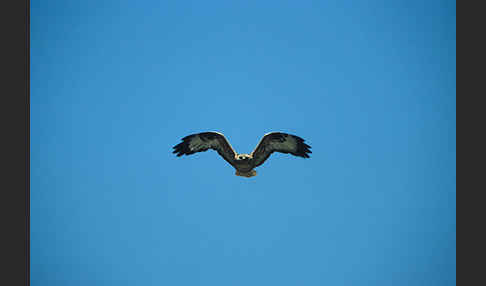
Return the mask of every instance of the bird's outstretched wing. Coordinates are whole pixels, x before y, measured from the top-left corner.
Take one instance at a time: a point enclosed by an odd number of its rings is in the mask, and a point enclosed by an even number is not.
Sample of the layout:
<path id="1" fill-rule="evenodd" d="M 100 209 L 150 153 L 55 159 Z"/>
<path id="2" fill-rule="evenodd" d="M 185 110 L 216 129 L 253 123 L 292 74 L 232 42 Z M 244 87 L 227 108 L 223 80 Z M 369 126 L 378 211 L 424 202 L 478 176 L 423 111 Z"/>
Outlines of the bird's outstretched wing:
<path id="1" fill-rule="evenodd" d="M 224 135 L 218 132 L 201 132 L 203 133 L 193 134 L 182 138 L 182 142 L 178 144 L 173 147 L 174 151 L 172 152 L 179 157 L 183 155 L 188 155 L 193 154 L 197 152 L 203 152 L 212 149 L 216 151 L 229 163 L 230 163 L 232 166 L 235 160 L 236 153 L 230 144 L 227 140 Z"/>
<path id="2" fill-rule="evenodd" d="M 265 134 L 259 143 L 251 154 L 253 158 L 253 163 L 254 167 L 262 165 L 268 158 L 273 152 L 289 153 L 293 155 L 305 158 L 309 158 L 308 153 L 312 153 L 310 150 L 311 146 L 304 143 L 305 140 L 297 136 L 285 133 L 277 132 L 273 132 Z"/>

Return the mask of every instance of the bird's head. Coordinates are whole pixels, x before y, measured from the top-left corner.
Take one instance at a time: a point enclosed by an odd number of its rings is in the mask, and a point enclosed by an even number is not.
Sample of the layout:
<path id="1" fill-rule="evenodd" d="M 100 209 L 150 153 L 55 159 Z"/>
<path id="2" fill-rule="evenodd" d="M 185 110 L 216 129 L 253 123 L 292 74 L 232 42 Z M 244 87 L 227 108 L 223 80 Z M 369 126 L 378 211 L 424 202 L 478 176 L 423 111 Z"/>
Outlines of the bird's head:
<path id="1" fill-rule="evenodd" d="M 247 154 L 238 154 L 236 157 L 237 160 L 243 160 L 241 161 L 247 160 L 251 158 L 251 156 Z"/>

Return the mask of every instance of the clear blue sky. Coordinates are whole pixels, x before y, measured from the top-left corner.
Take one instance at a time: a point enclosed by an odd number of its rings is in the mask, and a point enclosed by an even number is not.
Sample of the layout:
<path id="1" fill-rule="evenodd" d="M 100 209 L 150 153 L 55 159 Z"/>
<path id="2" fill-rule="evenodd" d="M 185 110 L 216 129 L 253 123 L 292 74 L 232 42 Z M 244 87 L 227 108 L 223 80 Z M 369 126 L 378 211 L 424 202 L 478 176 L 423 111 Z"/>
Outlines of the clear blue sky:
<path id="1" fill-rule="evenodd" d="M 456 1 L 60 1 L 31 0 L 31 286 L 84 285 L 212 285 L 395 285 L 456 285 Z M 310 160 L 283 154 L 273 154 L 252 179 L 237 177 L 233 168 L 213 151 L 177 158 L 171 148 L 188 134 L 211 130 L 223 132 L 238 152 L 251 152 L 265 132 L 282 131 L 302 136 L 313 149 Z"/>

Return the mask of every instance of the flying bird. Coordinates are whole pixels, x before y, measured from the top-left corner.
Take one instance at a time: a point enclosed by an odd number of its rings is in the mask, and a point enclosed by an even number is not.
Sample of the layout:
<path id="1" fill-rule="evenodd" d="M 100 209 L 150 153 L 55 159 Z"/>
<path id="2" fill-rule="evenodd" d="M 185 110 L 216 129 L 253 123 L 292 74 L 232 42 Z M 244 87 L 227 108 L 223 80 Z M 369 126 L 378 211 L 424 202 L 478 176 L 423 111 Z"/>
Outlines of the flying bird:
<path id="1" fill-rule="evenodd" d="M 222 133 L 216 132 L 203 132 L 194 134 L 182 138 L 182 142 L 173 147 L 173 153 L 179 157 L 183 155 L 190 155 L 199 152 L 203 152 L 211 149 L 217 151 L 218 154 L 237 170 L 235 175 L 245 177 L 253 177 L 257 174 L 254 168 L 263 164 L 273 152 L 277 152 L 291 154 L 298 157 L 309 158 L 308 153 L 312 153 L 310 150 L 311 146 L 304 143 L 305 140 L 295 135 L 279 132 L 273 132 L 265 134 L 251 154 L 239 154 L 235 151 Z"/>

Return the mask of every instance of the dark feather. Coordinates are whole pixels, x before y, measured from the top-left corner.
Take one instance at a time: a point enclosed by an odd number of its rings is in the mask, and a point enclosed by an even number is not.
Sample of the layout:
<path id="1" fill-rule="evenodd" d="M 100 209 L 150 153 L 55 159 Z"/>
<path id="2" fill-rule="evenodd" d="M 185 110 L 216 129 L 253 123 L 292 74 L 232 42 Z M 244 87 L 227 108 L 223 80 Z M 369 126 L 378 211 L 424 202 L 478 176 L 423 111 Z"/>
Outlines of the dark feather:
<path id="1" fill-rule="evenodd" d="M 210 149 L 217 151 L 219 155 L 223 157 L 227 162 L 233 165 L 235 158 L 236 153 L 224 136 L 220 133 L 214 132 L 201 132 L 203 133 L 193 134 L 182 138 L 182 142 L 178 144 L 173 147 L 173 153 L 179 157 L 183 155 L 190 155 L 199 152 L 204 152 Z"/>
<path id="2" fill-rule="evenodd" d="M 304 142 L 305 140 L 298 136 L 290 134 L 279 132 L 273 132 L 265 135 L 261 140 L 255 149 L 252 153 L 253 159 L 253 163 L 255 167 L 262 165 L 268 158 L 272 153 L 277 152 L 288 154 L 304 158 L 310 158 L 309 153 L 312 153 L 309 145 Z"/>

